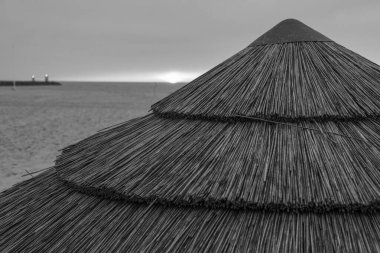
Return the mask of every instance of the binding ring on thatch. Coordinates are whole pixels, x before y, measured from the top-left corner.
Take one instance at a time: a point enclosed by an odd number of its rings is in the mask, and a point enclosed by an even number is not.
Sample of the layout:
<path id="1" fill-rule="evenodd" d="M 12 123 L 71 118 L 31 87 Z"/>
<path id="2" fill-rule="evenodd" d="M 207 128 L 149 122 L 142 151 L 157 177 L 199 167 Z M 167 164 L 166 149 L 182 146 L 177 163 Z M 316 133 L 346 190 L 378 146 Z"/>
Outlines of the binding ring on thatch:
<path id="1" fill-rule="evenodd" d="M 364 142 L 365 143 L 368 145 L 370 145 L 368 142 L 362 139 L 338 133 L 327 131 L 323 131 L 325 130 L 321 129 L 316 120 L 313 120 L 318 128 L 318 129 L 307 127 L 301 126 L 295 125 L 297 124 L 292 124 L 279 121 L 268 120 L 254 117 L 242 116 L 236 115 L 236 117 L 248 118 L 251 119 L 259 121 L 277 124 L 285 125 L 302 129 L 312 131 L 316 131 L 320 133 L 326 137 L 328 139 L 336 143 L 336 141 L 335 141 L 330 138 L 326 136 L 327 134 L 336 135 L 347 138 L 353 139 Z"/>
<path id="2" fill-rule="evenodd" d="M 377 113 L 369 115 L 357 115 L 350 117 L 345 117 L 326 115 L 322 115 L 314 117 L 300 117 L 292 118 L 284 117 L 277 115 L 246 115 L 232 114 L 229 116 L 224 116 L 201 114 L 187 114 L 175 112 L 162 112 L 151 109 L 154 114 L 161 117 L 171 119 L 179 119 L 200 120 L 215 121 L 232 123 L 239 122 L 244 122 L 265 121 L 273 121 L 273 123 L 297 123 L 306 122 L 304 123 L 313 122 L 321 123 L 330 122 L 356 122 L 368 119 L 374 119 L 372 120 L 380 119 L 380 113 Z"/>
<path id="3" fill-rule="evenodd" d="M 230 201 L 226 200 L 205 198 L 200 197 L 196 198 L 189 197 L 185 199 L 181 198 L 170 200 L 157 196 L 150 196 L 150 197 L 134 195 L 128 195 L 119 193 L 113 189 L 105 187 L 94 187 L 83 185 L 78 185 L 72 182 L 60 179 L 63 183 L 72 189 L 85 194 L 102 198 L 103 199 L 125 201 L 129 203 L 138 203 L 150 206 L 154 204 L 170 207 L 197 208 L 199 207 L 213 209 L 249 210 L 263 212 L 271 212 L 304 213 L 322 214 L 329 213 L 375 213 L 380 210 L 380 201 L 367 204 L 356 203 L 348 204 L 336 204 L 332 202 L 318 203 L 311 202 L 303 204 L 283 203 L 250 203 L 243 200 Z"/>
<path id="4" fill-rule="evenodd" d="M 351 136 L 333 132 L 324 131 L 320 128 L 313 128 L 297 125 L 294 123 L 309 122 L 314 122 L 317 127 L 319 127 L 317 123 L 321 123 L 329 121 L 336 122 L 342 122 L 353 121 L 351 122 L 359 121 L 365 119 L 379 119 L 380 115 L 373 115 L 370 117 L 361 118 L 363 117 L 349 118 L 344 118 L 344 119 L 324 117 L 312 118 L 308 118 L 288 119 L 273 117 L 265 118 L 249 116 L 237 115 L 233 115 L 230 117 L 211 117 L 200 115 L 188 115 L 173 113 L 160 113 L 154 111 L 154 115 L 155 114 L 161 117 L 174 119 L 178 119 L 182 118 L 192 120 L 204 120 L 226 122 L 232 123 L 235 122 L 264 122 L 283 125 L 294 127 L 306 130 L 315 131 L 319 132 L 324 135 L 329 139 L 334 142 L 336 142 L 332 139 L 327 137 L 326 134 L 337 135 L 343 137 L 357 140 L 365 143 L 371 145 L 363 139 L 357 138 Z"/>

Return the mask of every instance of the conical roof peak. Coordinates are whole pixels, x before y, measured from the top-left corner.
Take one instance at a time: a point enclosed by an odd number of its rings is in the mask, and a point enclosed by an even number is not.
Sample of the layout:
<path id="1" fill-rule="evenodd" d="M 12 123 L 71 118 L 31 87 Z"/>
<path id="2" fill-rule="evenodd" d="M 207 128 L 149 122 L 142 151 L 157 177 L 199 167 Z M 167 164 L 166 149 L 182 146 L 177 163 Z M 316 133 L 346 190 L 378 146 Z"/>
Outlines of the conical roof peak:
<path id="1" fill-rule="evenodd" d="M 320 33 L 311 28 L 298 20 L 294 19 L 286 19 L 279 23 L 261 36 L 253 42 L 250 46 L 273 44 L 288 43 L 294 42 L 317 41 L 333 41 Z"/>
<path id="2" fill-rule="evenodd" d="M 165 98 L 152 105 L 153 113 L 173 117 L 202 118 L 224 120 L 233 120 L 242 116 L 284 121 L 353 119 L 380 116 L 380 66 L 370 61 L 333 41 L 297 20 L 287 19 L 278 24 L 247 47 Z"/>

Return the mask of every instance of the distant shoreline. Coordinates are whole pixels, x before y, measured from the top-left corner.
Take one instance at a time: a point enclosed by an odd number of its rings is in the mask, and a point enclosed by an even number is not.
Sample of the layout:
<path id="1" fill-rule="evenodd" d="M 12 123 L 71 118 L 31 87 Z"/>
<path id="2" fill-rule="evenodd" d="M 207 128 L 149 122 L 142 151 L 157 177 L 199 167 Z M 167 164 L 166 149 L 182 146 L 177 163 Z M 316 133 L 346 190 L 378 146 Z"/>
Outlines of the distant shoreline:
<path id="1" fill-rule="evenodd" d="M 15 85 L 18 86 L 40 86 L 57 85 L 62 85 L 61 83 L 53 81 L 46 82 L 44 81 L 15 81 Z M 0 86 L 12 86 L 14 85 L 13 81 L 0 81 Z"/>
<path id="2" fill-rule="evenodd" d="M 141 81 L 137 82 L 133 81 L 61 81 L 61 83 L 66 84 L 64 83 L 73 84 L 77 83 L 84 84 L 147 84 L 156 85 L 154 84 L 163 85 L 174 85 L 172 86 L 179 85 L 181 86 L 187 84 L 187 82 L 170 83 L 168 82 L 159 82 L 149 81 L 145 82 Z"/>
<path id="3" fill-rule="evenodd" d="M 104 81 L 58 81 L 60 82 L 54 81 L 45 82 L 43 81 L 16 81 L 16 87 L 19 86 L 43 86 L 73 84 L 90 84 L 88 85 L 95 84 L 93 85 L 100 84 L 108 84 L 113 85 L 111 84 L 123 85 L 123 84 L 127 85 L 131 84 L 136 85 L 134 84 L 149 85 L 161 85 L 178 86 L 182 86 L 188 83 L 186 82 L 171 83 L 167 82 L 143 82 L 123 81 L 125 82 L 119 81 L 108 81 L 110 82 Z M 0 87 L 5 86 L 9 87 L 10 86 L 14 86 L 13 81 L 6 80 L 8 81 L 0 81 Z"/>

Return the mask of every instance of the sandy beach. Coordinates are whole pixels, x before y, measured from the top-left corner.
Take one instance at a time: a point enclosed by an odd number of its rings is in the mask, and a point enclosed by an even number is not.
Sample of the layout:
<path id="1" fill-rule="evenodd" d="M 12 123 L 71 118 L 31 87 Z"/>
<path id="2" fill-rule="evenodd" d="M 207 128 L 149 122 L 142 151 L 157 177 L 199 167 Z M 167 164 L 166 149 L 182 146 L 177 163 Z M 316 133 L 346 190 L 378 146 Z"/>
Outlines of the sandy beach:
<path id="1" fill-rule="evenodd" d="M 63 83 L 63 86 L 52 86 L 18 87 L 14 91 L 9 87 L 0 87 L 0 191 L 32 176 L 27 172 L 34 172 L 54 165 L 54 161 L 60 150 L 66 146 L 93 134 L 102 129 L 115 124 L 123 122 L 136 117 L 142 116 L 147 114 L 151 104 L 167 95 L 180 87 L 180 85 L 141 83 Z"/>

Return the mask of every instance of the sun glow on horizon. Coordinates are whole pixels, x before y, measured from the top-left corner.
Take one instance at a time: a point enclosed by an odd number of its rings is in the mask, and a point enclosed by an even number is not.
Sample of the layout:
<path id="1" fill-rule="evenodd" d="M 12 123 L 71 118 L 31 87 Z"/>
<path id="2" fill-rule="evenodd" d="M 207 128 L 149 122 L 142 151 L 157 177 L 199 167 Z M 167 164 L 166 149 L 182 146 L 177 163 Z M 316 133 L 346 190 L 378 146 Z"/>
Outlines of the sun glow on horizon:
<path id="1" fill-rule="evenodd" d="M 157 76 L 160 80 L 173 84 L 181 82 L 185 82 L 190 81 L 196 77 L 197 75 L 193 73 L 189 73 L 172 71 L 171 72 L 167 72 L 162 74 L 160 74 Z"/>
<path id="2" fill-rule="evenodd" d="M 62 79 L 73 81 L 84 81 L 89 82 L 93 81 L 108 82 L 163 82 L 173 84 L 183 82 L 187 82 L 191 81 L 197 77 L 202 73 L 200 72 L 193 72 L 171 71 L 155 72 L 139 72 L 133 73 L 129 72 L 119 72 L 101 73 L 91 74 L 93 73 L 79 75 L 75 76 L 68 76 Z"/>

